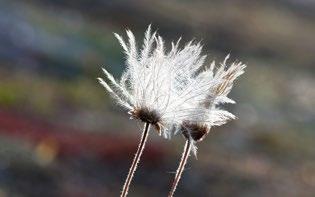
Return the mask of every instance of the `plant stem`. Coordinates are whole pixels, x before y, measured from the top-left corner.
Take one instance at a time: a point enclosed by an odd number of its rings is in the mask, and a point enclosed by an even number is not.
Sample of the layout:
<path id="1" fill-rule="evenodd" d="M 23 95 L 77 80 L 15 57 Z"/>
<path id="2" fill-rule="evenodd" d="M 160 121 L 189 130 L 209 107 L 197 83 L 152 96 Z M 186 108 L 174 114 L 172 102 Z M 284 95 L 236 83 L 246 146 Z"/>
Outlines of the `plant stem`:
<path id="1" fill-rule="evenodd" d="M 174 194 L 177 187 L 179 181 L 183 172 L 184 168 L 190 153 L 191 147 L 191 141 L 192 140 L 188 139 L 185 144 L 184 149 L 179 166 L 176 172 L 176 174 L 173 182 L 172 185 L 171 191 L 169 192 L 168 197 L 173 197 Z"/>
<path id="2" fill-rule="evenodd" d="M 137 168 L 137 166 L 140 160 L 140 158 L 143 152 L 147 139 L 149 133 L 150 125 L 149 123 L 145 123 L 144 125 L 144 129 L 142 133 L 141 139 L 136 153 L 131 166 L 127 177 L 122 190 L 121 197 L 125 197 L 127 196 L 131 181 L 132 181 L 134 174 Z"/>

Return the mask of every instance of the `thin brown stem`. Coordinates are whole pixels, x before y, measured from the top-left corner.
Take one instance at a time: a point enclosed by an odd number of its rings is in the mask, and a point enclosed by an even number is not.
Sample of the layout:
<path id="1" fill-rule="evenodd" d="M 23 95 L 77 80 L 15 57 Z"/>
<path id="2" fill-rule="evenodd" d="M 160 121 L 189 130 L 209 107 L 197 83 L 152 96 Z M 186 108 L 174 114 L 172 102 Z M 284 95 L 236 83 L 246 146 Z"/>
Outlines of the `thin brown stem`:
<path id="1" fill-rule="evenodd" d="M 191 148 L 191 140 L 187 139 L 185 144 L 183 153 L 180 161 L 179 166 L 176 172 L 174 180 L 172 184 L 171 190 L 168 195 L 168 197 L 173 197 L 174 194 L 177 187 L 179 181 L 183 172 L 185 166 L 187 162 L 187 160 L 189 156 Z"/>
<path id="2" fill-rule="evenodd" d="M 128 174 L 122 190 L 121 197 L 125 197 L 127 196 L 131 181 L 132 181 L 134 174 L 137 168 L 137 166 L 140 160 L 140 158 L 143 152 L 147 139 L 149 133 L 150 125 L 149 123 L 145 123 L 140 142 L 138 146 L 138 148 L 134 158 Z"/>

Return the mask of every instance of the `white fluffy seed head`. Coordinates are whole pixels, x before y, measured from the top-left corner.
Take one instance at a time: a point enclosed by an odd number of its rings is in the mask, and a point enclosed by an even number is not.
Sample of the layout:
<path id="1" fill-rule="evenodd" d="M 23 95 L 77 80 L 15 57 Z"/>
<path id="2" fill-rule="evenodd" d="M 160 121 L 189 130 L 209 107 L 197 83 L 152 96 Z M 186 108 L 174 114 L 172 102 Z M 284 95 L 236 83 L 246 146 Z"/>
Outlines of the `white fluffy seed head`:
<path id="1" fill-rule="evenodd" d="M 214 61 L 210 66 L 210 67 L 201 72 L 189 79 L 185 79 L 190 82 L 183 87 L 180 88 L 184 91 L 194 91 L 195 98 L 192 103 L 187 103 L 181 106 L 183 109 L 191 107 L 195 109 L 191 111 L 183 110 L 186 113 L 182 116 L 185 118 L 178 128 L 187 139 L 192 141 L 194 153 L 196 155 L 197 148 L 195 146 L 196 142 L 203 140 L 213 126 L 220 126 L 231 120 L 237 118 L 232 114 L 225 110 L 219 109 L 218 105 L 226 103 L 235 103 L 233 100 L 227 97 L 230 92 L 237 77 L 244 73 L 245 65 L 240 62 L 238 63 L 233 63 L 229 66 L 227 66 L 228 55 L 222 63 L 216 69 Z"/>
<path id="2" fill-rule="evenodd" d="M 131 31 L 127 30 L 128 41 L 126 42 L 122 37 L 115 33 L 115 35 L 122 47 L 126 56 L 126 69 L 118 83 L 109 72 L 103 69 L 106 79 L 99 78 L 99 81 L 116 101 L 120 105 L 127 109 L 133 117 L 152 124 L 159 130 L 161 130 L 164 136 L 170 136 L 169 128 L 174 124 L 180 124 L 185 118 L 187 114 L 198 117 L 205 110 L 200 107 L 194 107 L 193 104 L 198 100 L 202 101 L 202 91 L 207 90 L 207 86 L 211 85 L 212 81 L 201 79 L 205 81 L 204 87 L 196 87 L 200 89 L 195 90 L 196 86 L 191 83 L 193 77 L 202 66 L 206 56 L 201 56 L 202 46 L 198 43 L 189 42 L 181 50 L 179 46 L 180 39 L 175 43 L 171 43 L 172 47 L 168 52 L 165 49 L 165 45 L 162 38 L 155 33 L 151 33 L 151 26 L 149 26 L 145 34 L 141 49 L 137 48 L 135 37 Z"/>
<path id="3" fill-rule="evenodd" d="M 115 100 L 120 105 L 127 109 L 132 117 L 152 124 L 160 132 L 166 137 L 171 136 L 170 128 L 177 128 L 175 134 L 179 130 L 187 132 L 183 135 L 192 140 L 194 144 L 204 138 L 212 126 L 219 126 L 226 123 L 229 119 L 235 119 L 234 115 L 224 110 L 218 108 L 218 104 L 229 103 L 236 103 L 227 97 L 233 86 L 235 79 L 243 73 L 246 66 L 240 62 L 227 66 L 228 55 L 218 67 L 214 61 L 210 66 L 204 69 L 205 55 L 201 55 L 202 51 L 202 47 L 200 43 L 196 43 L 192 41 L 188 43 L 182 48 L 179 47 L 180 39 L 175 43 L 171 42 L 171 49 L 166 52 L 164 40 L 155 32 L 151 33 L 151 26 L 149 26 L 145 33 L 143 43 L 141 49 L 137 48 L 136 40 L 133 34 L 130 30 L 126 31 L 128 39 L 127 43 L 120 35 L 115 34 L 126 55 L 126 68 L 122 76 L 118 83 L 110 73 L 103 69 L 106 79 L 98 78 L 100 82 Z M 199 128 L 201 133 L 197 133 Z M 196 150 L 195 146 L 192 150 Z"/>

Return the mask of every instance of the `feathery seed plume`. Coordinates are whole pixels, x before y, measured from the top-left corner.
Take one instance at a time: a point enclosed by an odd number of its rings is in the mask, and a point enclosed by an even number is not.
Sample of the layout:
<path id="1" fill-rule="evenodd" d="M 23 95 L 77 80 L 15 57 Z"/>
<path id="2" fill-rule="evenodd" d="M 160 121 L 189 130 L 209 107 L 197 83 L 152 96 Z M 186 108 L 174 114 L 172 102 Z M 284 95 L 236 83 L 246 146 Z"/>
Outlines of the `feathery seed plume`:
<path id="1" fill-rule="evenodd" d="M 231 90 L 234 82 L 237 77 L 244 73 L 246 65 L 239 62 L 238 63 L 234 62 L 227 68 L 226 63 L 229 57 L 229 54 L 217 69 L 215 71 L 215 62 L 212 62 L 210 67 L 194 76 L 190 77 L 186 75 L 187 78 L 181 80 L 188 81 L 181 89 L 185 91 L 190 91 L 194 90 L 195 92 L 199 91 L 198 96 L 195 100 L 190 100 L 193 102 L 182 106 L 185 108 L 190 108 L 186 105 L 198 108 L 199 113 L 196 114 L 196 110 L 189 111 L 187 110 L 183 110 L 186 114 L 182 115 L 186 118 L 178 125 L 177 124 L 176 132 L 181 132 L 186 139 L 186 142 L 180 163 L 175 176 L 169 195 L 169 197 L 173 196 L 183 171 L 191 150 L 196 157 L 197 151 L 196 143 L 202 141 L 210 131 L 211 127 L 223 125 L 228 121 L 235 118 L 235 116 L 229 112 L 218 107 L 219 104 L 230 103 L 235 103 L 233 100 L 227 97 Z"/>
<path id="2" fill-rule="evenodd" d="M 191 79 L 198 71 L 204 63 L 205 57 L 201 55 L 202 46 L 198 43 L 188 42 L 181 50 L 179 47 L 180 38 L 176 43 L 171 42 L 171 49 L 166 53 L 163 39 L 155 32 L 151 34 L 151 26 L 149 26 L 145 34 L 143 43 L 140 51 L 137 47 L 135 37 L 131 31 L 127 30 L 128 43 L 123 38 L 117 34 L 115 34 L 126 55 L 126 69 L 123 73 L 120 80 L 116 81 L 112 75 L 105 69 L 102 69 L 107 79 L 98 78 L 99 81 L 109 93 L 117 102 L 118 104 L 127 109 L 132 118 L 143 121 L 145 124 L 141 140 L 122 191 L 121 196 L 127 196 L 130 184 L 144 148 L 148 136 L 150 124 L 161 134 L 165 137 L 170 137 L 170 128 L 175 124 L 179 124 L 185 120 L 187 115 L 191 116 L 199 114 L 203 112 L 205 107 L 199 106 L 192 106 L 198 98 L 200 89 L 197 91 L 185 92 L 184 89 Z M 207 82 L 202 85 L 208 86 L 212 85 Z"/>

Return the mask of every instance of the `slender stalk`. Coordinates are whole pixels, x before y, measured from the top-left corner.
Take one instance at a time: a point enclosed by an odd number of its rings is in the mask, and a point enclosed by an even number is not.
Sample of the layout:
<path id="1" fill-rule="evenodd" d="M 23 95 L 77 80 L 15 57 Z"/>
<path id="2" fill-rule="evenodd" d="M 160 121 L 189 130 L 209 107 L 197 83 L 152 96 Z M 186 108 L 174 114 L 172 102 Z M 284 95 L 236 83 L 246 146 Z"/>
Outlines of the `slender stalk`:
<path id="1" fill-rule="evenodd" d="M 140 158 L 143 152 L 147 139 L 149 133 L 150 125 L 149 123 L 145 123 L 141 138 L 139 145 L 131 166 L 125 182 L 122 190 L 121 197 L 125 197 L 127 196 L 131 181 L 132 181 L 134 174 L 137 168 L 137 166 L 140 160 Z"/>
<path id="2" fill-rule="evenodd" d="M 184 150 L 180 161 L 179 166 L 176 172 L 174 180 L 172 184 L 171 190 L 168 195 L 168 197 L 173 197 L 174 194 L 177 187 L 179 181 L 183 172 L 185 166 L 187 162 L 187 160 L 189 156 L 191 148 L 191 140 L 186 140 L 185 147 L 184 145 Z"/>

